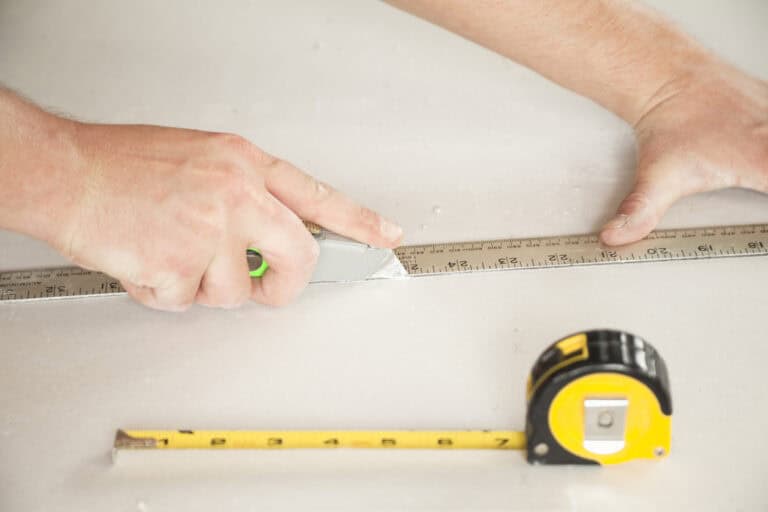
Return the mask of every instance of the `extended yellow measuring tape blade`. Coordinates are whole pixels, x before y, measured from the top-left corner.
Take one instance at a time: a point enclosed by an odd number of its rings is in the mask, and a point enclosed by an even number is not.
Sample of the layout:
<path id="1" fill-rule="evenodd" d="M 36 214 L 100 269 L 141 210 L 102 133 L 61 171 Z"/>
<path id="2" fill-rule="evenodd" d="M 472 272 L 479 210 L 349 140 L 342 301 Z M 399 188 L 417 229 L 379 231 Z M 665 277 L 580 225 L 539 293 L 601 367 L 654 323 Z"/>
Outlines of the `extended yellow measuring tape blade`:
<path id="1" fill-rule="evenodd" d="M 534 464 L 595 464 L 610 465 L 637 459 L 661 459 L 670 452 L 672 404 L 666 365 L 657 351 L 643 339 L 623 331 L 605 329 L 585 331 L 566 337 L 550 345 L 535 361 L 528 380 L 526 431 L 498 430 L 419 430 L 321 431 L 282 430 L 262 431 L 228 430 L 118 430 L 115 438 L 113 456 L 122 451 L 192 449 L 200 450 L 237 449 L 265 450 L 343 448 L 352 449 L 525 450 L 528 462 Z"/>
<path id="2" fill-rule="evenodd" d="M 115 450 L 126 449 L 305 449 L 328 448 L 431 449 L 524 449 L 526 445 L 525 433 L 517 431 L 328 431 L 255 431 L 147 430 L 118 430 L 114 445 Z"/>

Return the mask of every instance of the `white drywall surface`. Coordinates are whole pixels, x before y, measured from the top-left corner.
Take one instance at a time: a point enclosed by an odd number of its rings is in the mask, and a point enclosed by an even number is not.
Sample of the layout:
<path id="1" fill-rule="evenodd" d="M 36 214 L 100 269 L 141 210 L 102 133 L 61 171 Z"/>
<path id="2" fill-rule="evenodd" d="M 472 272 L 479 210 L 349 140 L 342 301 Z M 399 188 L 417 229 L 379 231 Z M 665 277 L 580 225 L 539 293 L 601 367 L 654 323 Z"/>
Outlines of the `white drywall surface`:
<path id="1" fill-rule="evenodd" d="M 296 305 L 278 310 L 251 305 L 232 312 L 197 308 L 183 314 L 156 313 L 120 298 L 0 306 L 0 511 L 110 511 L 459 510 L 492 511 L 701 510 L 754 511 L 768 508 L 765 389 L 766 259 L 746 259 L 528 271 L 311 287 Z M 630 130 L 611 114 L 490 52 L 375 1 L 335 0 L 266 2 L 36 1 L 0 0 L 0 81 L 50 108 L 92 121 L 154 123 L 239 133 L 404 224 L 408 243 L 594 232 L 609 217 L 632 183 L 633 142 Z M 113 466 L 108 455 L 116 428 L 280 429 L 523 428 L 524 388 L 528 368 L 544 346 L 566 334 L 593 327 L 618 327 L 644 336 L 661 351 L 671 370 L 674 408 L 673 451 L 667 460 L 605 468 L 530 467 L 519 452 L 293 451 L 129 454 Z M 729 59 L 764 79 L 768 77 L 768 3 L 762 0 L 661 2 L 652 2 Z M 665 228 L 768 221 L 768 200 L 759 194 L 733 190 L 692 197 L 676 204 L 662 222 Z M 67 263 L 43 244 L 9 233 L 0 233 L 0 270 Z"/>

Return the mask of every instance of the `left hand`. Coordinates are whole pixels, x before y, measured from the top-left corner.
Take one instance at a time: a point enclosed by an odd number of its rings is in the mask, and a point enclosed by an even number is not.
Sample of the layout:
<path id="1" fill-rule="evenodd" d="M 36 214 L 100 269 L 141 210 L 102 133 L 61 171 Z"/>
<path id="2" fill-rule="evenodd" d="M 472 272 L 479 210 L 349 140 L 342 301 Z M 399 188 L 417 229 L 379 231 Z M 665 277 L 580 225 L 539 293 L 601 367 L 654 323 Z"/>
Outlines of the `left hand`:
<path id="1" fill-rule="evenodd" d="M 638 145 L 638 161 L 635 188 L 622 202 L 615 217 L 604 226 L 600 234 L 602 242 L 608 245 L 622 245 L 642 239 L 654 229 L 668 208 L 677 200 L 687 195 L 731 187 L 741 187 L 768 193 L 768 83 L 749 76 L 724 63 L 713 62 L 702 68 L 669 82 L 658 91 L 634 127 Z"/>

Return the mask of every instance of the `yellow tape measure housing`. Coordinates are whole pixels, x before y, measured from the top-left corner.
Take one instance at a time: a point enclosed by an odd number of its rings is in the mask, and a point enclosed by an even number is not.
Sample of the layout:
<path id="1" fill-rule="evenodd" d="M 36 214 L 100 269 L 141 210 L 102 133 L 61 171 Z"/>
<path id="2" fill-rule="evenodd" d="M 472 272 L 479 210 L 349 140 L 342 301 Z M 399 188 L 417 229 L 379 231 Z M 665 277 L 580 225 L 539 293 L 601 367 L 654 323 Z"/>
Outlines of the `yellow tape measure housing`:
<path id="1" fill-rule="evenodd" d="M 639 458 L 659 458 L 667 455 L 670 449 L 672 404 L 666 365 L 656 350 L 643 339 L 624 332 L 609 330 L 597 330 L 571 336 L 553 344 L 539 357 L 532 370 L 528 386 L 527 433 L 527 455 L 529 462 L 545 464 L 613 464 Z"/>
<path id="2" fill-rule="evenodd" d="M 603 330 L 584 332 L 561 340 L 552 345 L 538 358 L 529 376 L 527 393 L 528 405 L 526 432 L 510 431 L 281 431 L 118 430 L 114 450 L 129 449 L 287 449 L 332 448 L 441 449 L 525 449 L 530 463 L 549 464 L 613 464 L 639 458 L 659 458 L 670 452 L 671 402 L 666 367 L 657 352 L 642 339 L 620 331 Z"/>

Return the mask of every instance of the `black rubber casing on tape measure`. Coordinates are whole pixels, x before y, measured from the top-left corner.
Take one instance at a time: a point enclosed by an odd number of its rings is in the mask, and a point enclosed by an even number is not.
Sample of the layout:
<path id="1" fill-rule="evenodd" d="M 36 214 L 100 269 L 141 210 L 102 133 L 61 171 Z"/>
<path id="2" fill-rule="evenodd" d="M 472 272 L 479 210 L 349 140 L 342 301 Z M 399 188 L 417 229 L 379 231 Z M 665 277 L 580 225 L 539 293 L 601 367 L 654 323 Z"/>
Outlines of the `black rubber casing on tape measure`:
<path id="1" fill-rule="evenodd" d="M 528 386 L 528 403 L 526 429 L 527 443 L 527 458 L 530 463 L 549 464 L 601 464 L 600 456 L 589 458 L 575 454 L 558 442 L 550 424 L 551 418 L 550 409 L 559 392 L 575 380 L 595 374 L 621 374 L 637 381 L 648 388 L 658 400 L 659 416 L 671 416 L 672 410 L 670 388 L 666 365 L 656 350 L 643 339 L 622 331 L 610 330 L 594 330 L 567 337 L 553 344 L 538 358 L 531 371 Z M 657 456 L 666 455 L 665 450 L 657 448 Z M 642 428 L 654 428 L 645 424 Z M 661 435 L 669 437 L 667 424 L 667 433 Z"/>

